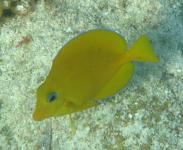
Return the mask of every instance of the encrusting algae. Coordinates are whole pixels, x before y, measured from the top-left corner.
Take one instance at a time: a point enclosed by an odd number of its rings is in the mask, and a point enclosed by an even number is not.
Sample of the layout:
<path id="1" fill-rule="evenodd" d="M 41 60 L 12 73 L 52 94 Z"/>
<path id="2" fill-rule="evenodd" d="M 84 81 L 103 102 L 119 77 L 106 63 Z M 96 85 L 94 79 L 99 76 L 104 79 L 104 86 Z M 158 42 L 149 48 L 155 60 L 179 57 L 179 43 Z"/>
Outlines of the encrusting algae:
<path id="1" fill-rule="evenodd" d="M 49 117 L 56 116 L 60 116 L 71 113 L 81 111 L 85 109 L 90 108 L 97 105 L 97 101 L 109 96 L 113 95 L 126 86 L 130 79 L 131 79 L 134 72 L 134 66 L 133 61 L 142 62 L 151 62 L 155 63 L 159 61 L 155 54 L 152 46 L 147 36 L 144 35 L 139 38 L 129 50 L 124 39 L 118 34 L 112 31 L 108 30 L 92 30 L 81 34 L 70 41 L 62 48 L 56 57 L 53 62 L 52 68 L 48 76 L 43 84 L 38 88 L 37 93 L 37 102 L 35 111 L 33 115 L 34 120 L 42 120 Z"/>

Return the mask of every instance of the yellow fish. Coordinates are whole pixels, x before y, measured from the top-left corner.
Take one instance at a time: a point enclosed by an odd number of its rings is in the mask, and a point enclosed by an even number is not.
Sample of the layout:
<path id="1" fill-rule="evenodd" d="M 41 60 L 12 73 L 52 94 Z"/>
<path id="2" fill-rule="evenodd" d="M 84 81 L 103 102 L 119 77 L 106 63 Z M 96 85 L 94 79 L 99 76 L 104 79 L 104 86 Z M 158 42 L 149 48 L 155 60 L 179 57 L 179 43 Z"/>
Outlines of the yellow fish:
<path id="1" fill-rule="evenodd" d="M 98 100 L 113 95 L 126 86 L 128 82 L 132 77 L 134 70 L 134 66 L 133 61 L 144 62 L 154 62 L 154 63 L 159 61 L 155 54 L 151 44 L 147 36 L 141 36 L 134 44 L 131 48 L 128 48 L 124 39 L 118 34 L 112 31 L 108 30 L 91 30 L 82 34 L 81 34 L 70 41 L 63 47 L 57 55 L 53 62 L 51 71 L 43 84 L 38 88 L 37 93 L 37 102 L 35 111 L 33 115 L 34 120 L 38 121 L 53 116 L 61 116 L 66 114 L 70 114 L 76 112 L 89 108 L 96 105 Z"/>

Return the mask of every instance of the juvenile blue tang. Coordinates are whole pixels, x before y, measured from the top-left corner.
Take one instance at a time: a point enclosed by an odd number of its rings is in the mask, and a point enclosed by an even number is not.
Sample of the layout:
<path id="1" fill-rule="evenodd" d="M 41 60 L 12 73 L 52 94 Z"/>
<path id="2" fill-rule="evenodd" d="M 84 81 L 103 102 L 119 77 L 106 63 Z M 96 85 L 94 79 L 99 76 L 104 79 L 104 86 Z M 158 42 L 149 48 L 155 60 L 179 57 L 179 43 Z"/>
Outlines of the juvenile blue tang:
<path id="1" fill-rule="evenodd" d="M 37 102 L 35 111 L 33 115 L 34 120 L 42 120 L 49 117 L 54 116 L 60 116 L 71 113 L 81 111 L 85 109 L 90 108 L 96 105 L 96 102 L 106 97 L 113 95 L 126 86 L 130 79 L 131 79 L 134 72 L 134 66 L 133 61 L 142 62 L 151 62 L 155 63 L 159 61 L 147 36 L 143 35 L 137 40 L 131 48 L 128 48 L 124 39 L 118 34 L 112 31 L 106 30 L 92 30 L 79 35 L 73 39 L 68 42 L 59 52 L 53 61 L 52 68 L 48 76 L 42 85 L 38 88 L 37 93 Z"/>

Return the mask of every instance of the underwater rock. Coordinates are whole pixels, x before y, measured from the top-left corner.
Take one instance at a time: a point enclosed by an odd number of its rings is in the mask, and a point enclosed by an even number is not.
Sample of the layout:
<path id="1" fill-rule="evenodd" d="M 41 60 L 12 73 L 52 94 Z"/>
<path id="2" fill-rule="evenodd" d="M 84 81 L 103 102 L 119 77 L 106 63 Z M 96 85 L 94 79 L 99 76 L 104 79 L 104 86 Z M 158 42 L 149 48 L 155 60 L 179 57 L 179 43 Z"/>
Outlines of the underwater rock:
<path id="1" fill-rule="evenodd" d="M 27 1 L 23 0 L 2 0 L 0 3 L 0 17 L 11 17 L 15 15 L 26 15 L 30 10 L 34 10 L 35 5 L 36 1 L 37 0 L 25 0 Z"/>

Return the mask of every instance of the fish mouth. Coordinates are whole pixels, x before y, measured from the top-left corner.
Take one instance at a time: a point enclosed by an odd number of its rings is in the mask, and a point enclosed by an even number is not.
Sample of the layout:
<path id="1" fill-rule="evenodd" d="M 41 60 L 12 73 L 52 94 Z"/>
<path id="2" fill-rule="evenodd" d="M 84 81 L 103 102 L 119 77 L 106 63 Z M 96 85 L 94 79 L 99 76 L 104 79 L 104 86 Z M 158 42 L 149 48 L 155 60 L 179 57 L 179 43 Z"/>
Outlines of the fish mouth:
<path id="1" fill-rule="evenodd" d="M 35 111 L 33 114 L 33 116 L 32 116 L 35 121 L 41 121 L 42 120 L 40 115 L 38 115 L 40 114 Z"/>
<path id="2" fill-rule="evenodd" d="M 40 121 L 45 119 L 47 117 L 43 114 L 46 114 L 40 111 L 34 110 L 36 111 L 32 114 L 34 115 L 32 116 L 35 121 Z"/>

